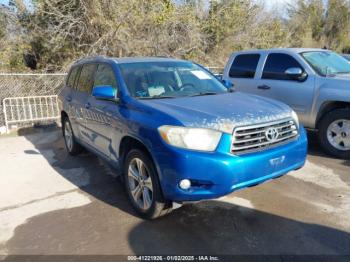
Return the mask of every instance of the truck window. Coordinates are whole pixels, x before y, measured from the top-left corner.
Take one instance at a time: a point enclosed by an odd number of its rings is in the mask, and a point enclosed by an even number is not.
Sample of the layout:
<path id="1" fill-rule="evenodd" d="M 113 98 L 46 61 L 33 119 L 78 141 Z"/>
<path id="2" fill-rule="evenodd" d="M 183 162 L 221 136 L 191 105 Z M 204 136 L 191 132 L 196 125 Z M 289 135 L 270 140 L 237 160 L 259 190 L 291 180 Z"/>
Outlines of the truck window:
<path id="1" fill-rule="evenodd" d="M 260 58 L 260 54 L 244 54 L 240 55 L 237 55 L 234 60 L 232 64 L 229 72 L 229 76 L 235 78 L 254 78 L 254 77 L 258 63 Z"/>
<path id="2" fill-rule="evenodd" d="M 290 68 L 296 67 L 301 69 L 304 70 L 302 66 L 291 56 L 287 54 L 278 53 L 274 53 L 268 55 L 263 71 L 262 77 L 263 79 L 284 80 L 293 80 L 286 74 L 285 73 L 286 70 Z"/>
<path id="3" fill-rule="evenodd" d="M 97 65 L 95 64 L 84 64 L 80 74 L 77 86 L 77 90 L 81 92 L 83 92 L 90 93 L 94 82 L 94 76 L 96 69 Z"/>

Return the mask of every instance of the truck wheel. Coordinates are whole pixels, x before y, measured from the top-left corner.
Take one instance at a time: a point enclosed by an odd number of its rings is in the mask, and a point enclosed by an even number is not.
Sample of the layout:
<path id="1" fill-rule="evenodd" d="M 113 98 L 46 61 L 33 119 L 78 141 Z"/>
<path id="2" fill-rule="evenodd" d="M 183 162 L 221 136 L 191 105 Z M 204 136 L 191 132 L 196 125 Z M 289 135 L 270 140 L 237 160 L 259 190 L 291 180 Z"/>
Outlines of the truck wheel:
<path id="1" fill-rule="evenodd" d="M 318 127 L 319 131 L 318 135 L 320 144 L 326 152 L 337 157 L 346 159 L 350 158 L 350 109 L 346 108 L 342 109 L 337 109 L 330 112 L 323 116 L 320 122 Z"/>
<path id="2" fill-rule="evenodd" d="M 146 219 L 154 219 L 167 214 L 171 211 L 171 203 L 164 200 L 161 191 L 156 170 L 152 161 L 145 152 L 139 149 L 133 149 L 126 155 L 124 166 L 124 179 L 126 191 L 133 207 L 140 216 Z"/>
<path id="3" fill-rule="evenodd" d="M 66 147 L 67 150 L 70 155 L 74 155 L 73 156 L 78 154 L 81 153 L 82 149 L 82 148 L 76 141 L 71 124 L 68 117 L 65 117 L 62 122 L 62 131 Z"/>

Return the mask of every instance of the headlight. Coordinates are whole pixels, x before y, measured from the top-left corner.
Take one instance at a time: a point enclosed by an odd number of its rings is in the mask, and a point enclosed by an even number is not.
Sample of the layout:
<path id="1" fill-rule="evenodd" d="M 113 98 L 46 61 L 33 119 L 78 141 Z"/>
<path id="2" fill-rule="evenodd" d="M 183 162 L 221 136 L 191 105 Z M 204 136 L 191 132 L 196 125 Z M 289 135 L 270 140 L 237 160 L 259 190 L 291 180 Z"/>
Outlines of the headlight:
<path id="1" fill-rule="evenodd" d="M 198 128 L 192 128 L 172 126 L 162 126 L 158 128 L 158 129 L 161 136 L 165 142 L 169 144 L 177 147 L 195 150 L 204 151 L 214 151 L 219 143 L 222 133 L 214 130 Z"/>
<path id="2" fill-rule="evenodd" d="M 296 124 L 298 129 L 299 129 L 299 120 L 297 115 L 295 111 L 293 109 L 292 113 L 292 117 Z"/>

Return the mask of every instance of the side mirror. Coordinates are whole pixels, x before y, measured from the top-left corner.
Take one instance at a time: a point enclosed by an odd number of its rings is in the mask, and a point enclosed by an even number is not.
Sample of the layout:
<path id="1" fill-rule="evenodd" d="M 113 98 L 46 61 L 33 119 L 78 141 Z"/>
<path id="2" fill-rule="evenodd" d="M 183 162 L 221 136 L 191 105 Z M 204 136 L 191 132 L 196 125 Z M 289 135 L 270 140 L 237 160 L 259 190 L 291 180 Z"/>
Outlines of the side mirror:
<path id="1" fill-rule="evenodd" d="M 227 80 L 223 79 L 222 82 L 225 87 L 230 91 L 234 91 L 234 84 L 229 80 Z"/>
<path id="2" fill-rule="evenodd" d="M 104 99 L 108 100 L 115 99 L 116 97 L 116 89 L 109 85 L 103 85 L 105 86 L 100 85 L 102 86 L 94 86 L 92 92 L 92 96 L 93 96 L 98 99 Z"/>
<path id="3" fill-rule="evenodd" d="M 307 76 L 308 76 L 306 72 L 304 72 L 301 68 L 297 67 L 291 67 L 293 68 L 288 68 L 285 72 L 285 74 L 289 76 L 291 80 L 296 80 L 301 82 L 306 80 Z"/>

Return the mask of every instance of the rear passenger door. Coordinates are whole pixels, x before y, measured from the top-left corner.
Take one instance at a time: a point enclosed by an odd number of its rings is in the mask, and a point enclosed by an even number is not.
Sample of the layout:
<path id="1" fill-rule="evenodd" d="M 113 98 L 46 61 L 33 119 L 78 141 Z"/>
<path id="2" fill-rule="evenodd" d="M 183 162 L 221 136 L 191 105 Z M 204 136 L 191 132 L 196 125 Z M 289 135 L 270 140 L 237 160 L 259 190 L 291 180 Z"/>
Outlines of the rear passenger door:
<path id="1" fill-rule="evenodd" d="M 73 96 L 72 94 L 72 103 L 74 110 L 75 121 L 77 128 L 78 136 L 82 141 L 90 144 L 91 137 L 89 137 L 86 126 L 87 121 L 85 120 L 89 117 L 88 106 L 88 100 L 93 86 L 94 76 L 97 66 L 96 64 L 84 64 L 81 69 L 80 74 L 77 81 L 75 91 Z"/>
<path id="2" fill-rule="evenodd" d="M 315 80 L 313 74 L 308 73 L 307 79 L 301 82 L 293 79 L 285 73 L 286 70 L 292 68 L 300 68 L 304 73 L 306 70 L 298 60 L 289 54 L 281 53 L 269 53 L 266 58 L 261 75 L 261 80 L 256 87 L 259 95 L 275 99 L 284 102 L 294 109 L 302 122 L 307 122 L 308 113 L 311 108 L 313 99 L 314 85 Z"/>
<path id="3" fill-rule="evenodd" d="M 64 100 L 65 105 L 65 109 L 68 114 L 70 121 L 72 125 L 73 131 L 76 136 L 79 136 L 79 130 L 77 127 L 76 115 L 75 111 L 76 105 L 75 106 L 76 101 L 72 98 L 75 96 L 76 92 L 76 87 L 77 79 L 78 79 L 81 68 L 80 66 L 74 66 L 70 71 L 66 84 L 66 88 L 63 89 L 61 95 Z"/>
<path id="4" fill-rule="evenodd" d="M 259 92 L 256 89 L 257 80 L 256 79 L 256 73 L 257 69 L 260 59 L 260 54 L 256 53 L 249 54 L 239 54 L 234 57 L 228 72 L 228 76 L 234 85 L 235 89 L 239 91 L 255 94 Z"/>

